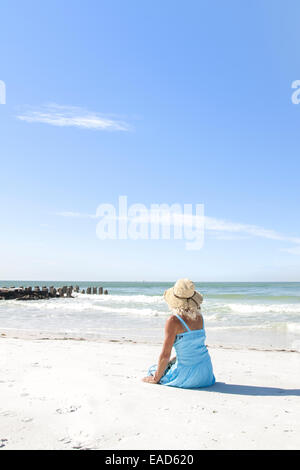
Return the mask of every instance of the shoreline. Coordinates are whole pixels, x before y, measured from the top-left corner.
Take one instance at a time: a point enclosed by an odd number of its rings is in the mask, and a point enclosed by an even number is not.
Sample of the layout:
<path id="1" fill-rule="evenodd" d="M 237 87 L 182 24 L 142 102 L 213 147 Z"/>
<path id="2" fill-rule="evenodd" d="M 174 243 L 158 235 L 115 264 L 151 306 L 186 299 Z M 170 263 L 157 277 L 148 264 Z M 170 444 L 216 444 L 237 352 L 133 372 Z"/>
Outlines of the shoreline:
<path id="1" fill-rule="evenodd" d="M 81 341 L 101 343 L 113 343 L 151 345 L 157 346 L 162 345 L 162 341 L 156 340 L 148 341 L 143 337 L 136 338 L 114 337 L 110 334 L 105 335 L 86 333 L 83 335 L 65 332 L 64 333 L 32 330 L 21 330 L 4 328 L 0 328 L 0 339 L 36 340 L 51 341 Z M 241 350 L 250 351 L 273 352 L 277 352 L 296 353 L 300 354 L 300 350 L 292 348 L 268 347 L 253 346 L 240 344 L 222 344 L 206 343 L 207 348 L 217 349 L 232 350 L 237 351 Z"/>
<path id="2" fill-rule="evenodd" d="M 229 449 L 299 449 L 300 419 L 300 391 L 299 387 L 300 355 L 288 352 L 225 349 L 209 347 L 210 351 L 217 383 L 211 387 L 200 389 L 183 389 L 147 384 L 141 381 L 149 366 L 156 362 L 161 345 L 123 342 L 66 340 L 18 339 L 2 337 L 0 341 L 0 414 L 1 426 L 0 445 L 4 449 Z"/>

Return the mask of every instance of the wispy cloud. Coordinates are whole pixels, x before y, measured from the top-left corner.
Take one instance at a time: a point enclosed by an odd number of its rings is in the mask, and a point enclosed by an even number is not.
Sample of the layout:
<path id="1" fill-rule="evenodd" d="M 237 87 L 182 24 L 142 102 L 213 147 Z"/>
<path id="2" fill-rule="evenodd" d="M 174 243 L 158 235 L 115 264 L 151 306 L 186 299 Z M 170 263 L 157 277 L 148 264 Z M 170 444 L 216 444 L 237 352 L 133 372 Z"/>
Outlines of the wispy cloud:
<path id="1" fill-rule="evenodd" d="M 291 237 L 273 230 L 264 228 L 259 226 L 240 223 L 237 223 L 209 217 L 205 216 L 205 229 L 210 231 L 219 232 L 240 233 L 257 237 L 276 240 L 280 241 L 284 241 L 293 243 L 300 244 L 300 237 Z"/>
<path id="2" fill-rule="evenodd" d="M 290 253 L 300 255 L 300 237 L 292 237 L 270 229 L 266 229 L 260 226 L 240 223 L 204 216 L 204 230 L 213 233 L 217 239 L 224 240 L 245 239 L 251 237 L 255 237 L 279 241 L 287 242 L 295 244 L 295 246 L 281 250 Z M 196 215 L 186 215 L 174 213 L 171 218 L 162 214 L 156 222 L 163 224 L 166 223 L 172 225 L 180 223 L 184 226 L 194 227 L 196 224 Z M 94 219 L 98 218 L 97 214 L 92 214 L 72 212 L 58 212 L 57 215 L 74 218 L 89 218 Z M 140 222 L 147 222 L 151 223 L 151 215 L 143 214 L 142 216 L 135 219 Z M 116 216 L 112 218 L 117 220 L 121 219 L 124 220 L 124 216 L 120 217 Z M 127 217 L 128 221 L 133 219 Z"/>
<path id="3" fill-rule="evenodd" d="M 30 108 L 21 114 L 17 115 L 17 119 L 31 123 L 43 123 L 55 126 L 64 127 L 74 127 L 106 131 L 129 131 L 132 127 L 127 123 L 113 117 L 94 112 L 89 111 L 79 107 L 67 106 L 62 106 L 55 104 L 49 104 L 38 108 Z"/>

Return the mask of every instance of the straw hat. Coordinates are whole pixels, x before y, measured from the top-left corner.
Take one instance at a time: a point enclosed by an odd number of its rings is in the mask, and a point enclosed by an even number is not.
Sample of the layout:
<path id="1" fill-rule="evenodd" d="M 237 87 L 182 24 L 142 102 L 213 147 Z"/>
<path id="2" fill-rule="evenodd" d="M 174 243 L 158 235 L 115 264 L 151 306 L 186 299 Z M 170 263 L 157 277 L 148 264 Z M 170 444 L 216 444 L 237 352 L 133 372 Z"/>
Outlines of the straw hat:
<path id="1" fill-rule="evenodd" d="M 195 307 L 199 308 L 203 300 L 203 296 L 198 292 L 195 289 L 194 283 L 188 279 L 179 279 L 172 288 L 169 289 L 164 292 L 164 297 L 169 306 L 174 309 L 182 307 L 187 308 L 191 307 Z"/>

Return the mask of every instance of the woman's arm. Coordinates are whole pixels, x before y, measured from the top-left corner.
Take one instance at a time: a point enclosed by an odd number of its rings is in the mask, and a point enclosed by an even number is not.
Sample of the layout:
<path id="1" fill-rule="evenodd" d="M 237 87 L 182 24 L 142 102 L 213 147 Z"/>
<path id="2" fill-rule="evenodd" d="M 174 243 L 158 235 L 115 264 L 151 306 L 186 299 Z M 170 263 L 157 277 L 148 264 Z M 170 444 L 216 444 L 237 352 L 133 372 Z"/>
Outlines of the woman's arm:
<path id="1" fill-rule="evenodd" d="M 154 376 L 146 377 L 142 381 L 153 383 L 158 383 L 163 375 L 170 359 L 172 349 L 175 339 L 177 331 L 178 326 L 176 317 L 172 315 L 167 321 L 165 327 L 165 336 L 162 350 L 159 358 L 157 370 Z"/>

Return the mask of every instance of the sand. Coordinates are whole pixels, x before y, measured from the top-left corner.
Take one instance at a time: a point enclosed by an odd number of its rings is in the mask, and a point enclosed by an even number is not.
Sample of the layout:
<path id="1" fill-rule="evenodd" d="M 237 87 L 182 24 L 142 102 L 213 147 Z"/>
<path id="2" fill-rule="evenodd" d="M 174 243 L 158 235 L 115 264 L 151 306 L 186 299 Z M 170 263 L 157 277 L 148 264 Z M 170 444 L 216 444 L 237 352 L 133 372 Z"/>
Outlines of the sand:
<path id="1" fill-rule="evenodd" d="M 140 380 L 145 374 L 148 366 L 156 362 L 161 346 L 152 344 L 64 340 L 18 339 L 0 337 L 0 450 L 11 449 L 233 449 L 300 449 L 300 354 L 295 352 L 284 352 L 237 349 L 209 348 L 217 382 L 214 386 L 206 389 L 186 390 L 144 383 Z"/>

